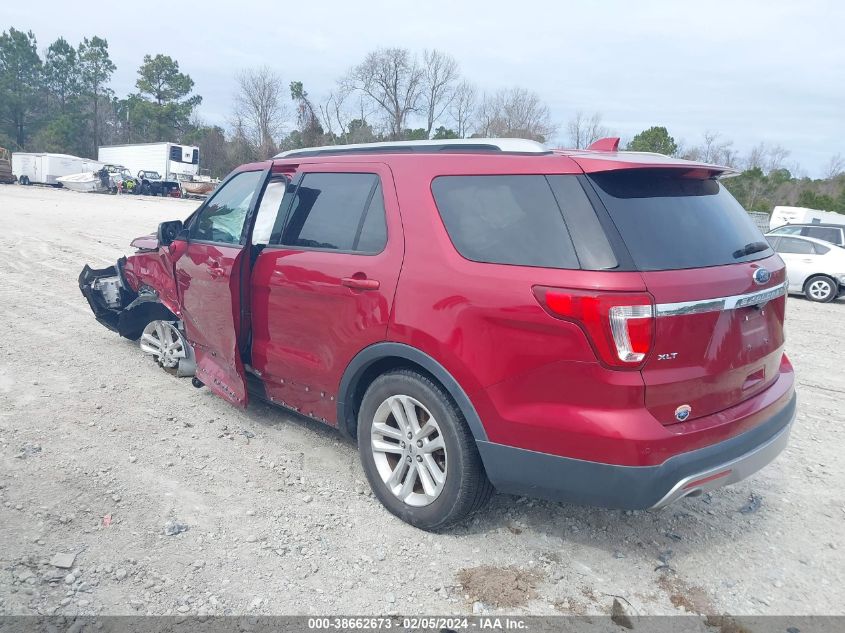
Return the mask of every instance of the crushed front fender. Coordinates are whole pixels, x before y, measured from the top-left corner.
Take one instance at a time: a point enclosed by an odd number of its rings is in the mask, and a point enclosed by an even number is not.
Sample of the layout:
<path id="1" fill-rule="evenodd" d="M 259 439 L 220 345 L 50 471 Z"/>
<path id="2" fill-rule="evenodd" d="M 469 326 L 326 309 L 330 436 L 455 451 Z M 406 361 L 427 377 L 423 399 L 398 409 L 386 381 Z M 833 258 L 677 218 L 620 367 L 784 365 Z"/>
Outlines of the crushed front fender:
<path id="1" fill-rule="evenodd" d="M 97 321 L 121 336 L 133 340 L 138 339 L 148 323 L 154 320 L 176 320 L 174 314 L 161 303 L 155 290 L 148 287 L 140 288 L 141 292 L 135 292 L 126 281 L 124 274 L 126 258 L 122 258 L 113 266 L 101 269 L 93 269 L 86 264 L 79 276 L 79 287 L 92 310 Z"/>
<path id="2" fill-rule="evenodd" d="M 120 315 L 124 308 L 137 298 L 137 294 L 124 281 L 122 270 L 126 262 L 125 257 L 118 260 L 116 265 L 101 269 L 94 269 L 86 264 L 79 275 L 78 281 L 80 290 L 91 308 L 97 321 L 113 331 L 118 332 Z"/>

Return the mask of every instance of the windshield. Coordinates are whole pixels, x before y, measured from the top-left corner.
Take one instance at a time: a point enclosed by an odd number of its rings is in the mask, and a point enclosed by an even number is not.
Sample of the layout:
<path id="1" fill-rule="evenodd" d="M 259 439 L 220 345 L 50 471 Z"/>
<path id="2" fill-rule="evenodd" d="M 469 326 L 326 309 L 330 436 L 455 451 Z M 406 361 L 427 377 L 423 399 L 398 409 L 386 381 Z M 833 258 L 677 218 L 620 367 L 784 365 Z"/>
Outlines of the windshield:
<path id="1" fill-rule="evenodd" d="M 646 271 L 709 267 L 759 259 L 773 255 L 772 250 L 749 215 L 717 180 L 684 178 L 669 170 L 627 170 L 594 174 L 590 177 L 621 235 L 638 269 Z"/>

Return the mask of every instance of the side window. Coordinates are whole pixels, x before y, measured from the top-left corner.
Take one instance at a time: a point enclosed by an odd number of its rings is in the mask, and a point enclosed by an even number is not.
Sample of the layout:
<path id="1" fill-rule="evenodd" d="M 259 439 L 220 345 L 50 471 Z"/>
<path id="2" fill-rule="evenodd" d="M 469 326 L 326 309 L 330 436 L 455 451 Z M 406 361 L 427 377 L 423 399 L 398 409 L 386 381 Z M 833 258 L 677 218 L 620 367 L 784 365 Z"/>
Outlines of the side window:
<path id="1" fill-rule="evenodd" d="M 354 246 L 354 250 L 366 253 L 377 253 L 383 250 L 387 242 L 386 218 L 382 188 L 380 182 L 378 182 L 361 223 L 361 227 Z"/>
<path id="2" fill-rule="evenodd" d="M 386 237 L 383 200 L 379 178 L 375 173 L 306 173 L 297 188 L 281 238 L 281 245 L 360 252 L 378 252 L 383 248 Z"/>
<path id="3" fill-rule="evenodd" d="M 782 237 L 778 247 L 778 252 L 792 254 L 815 254 L 814 245 L 808 241 L 786 237 Z"/>
<path id="4" fill-rule="evenodd" d="M 592 205 L 577 177 L 570 175 L 546 176 L 563 214 L 581 266 L 589 270 L 606 270 L 616 268 L 618 263 L 610 244 Z"/>
<path id="5" fill-rule="evenodd" d="M 281 213 L 286 209 L 287 205 L 282 203 L 288 186 L 288 179 L 283 178 L 273 178 L 267 185 L 260 201 L 252 234 L 252 245 L 266 245 L 270 243 L 273 230 Z"/>
<path id="6" fill-rule="evenodd" d="M 208 241 L 229 244 L 239 244 L 245 220 L 263 172 L 255 171 L 238 173 L 222 187 L 216 191 L 214 195 L 196 216 L 189 230 L 189 239 Z"/>
<path id="7" fill-rule="evenodd" d="M 579 265 L 569 234 L 549 183 L 543 175 L 496 175 L 492 176 L 439 176 L 432 183 L 432 190 L 438 210 L 451 240 L 458 252 L 467 259 L 479 262 L 570 269 L 578 269 Z"/>
<path id="8" fill-rule="evenodd" d="M 819 255 L 823 255 L 829 252 L 831 248 L 818 244 L 813 244 L 814 249 L 815 253 Z"/>
<path id="9" fill-rule="evenodd" d="M 837 244 L 841 243 L 841 230 L 833 227 L 806 227 L 806 235 L 811 237 Z"/>

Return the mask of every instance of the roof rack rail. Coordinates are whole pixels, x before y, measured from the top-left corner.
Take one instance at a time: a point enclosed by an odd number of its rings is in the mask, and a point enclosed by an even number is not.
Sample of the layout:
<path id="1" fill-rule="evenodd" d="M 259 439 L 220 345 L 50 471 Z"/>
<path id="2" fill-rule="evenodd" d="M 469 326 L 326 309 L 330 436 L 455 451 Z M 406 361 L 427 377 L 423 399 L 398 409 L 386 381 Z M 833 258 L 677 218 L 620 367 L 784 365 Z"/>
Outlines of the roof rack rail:
<path id="1" fill-rule="evenodd" d="M 493 152 L 517 154 L 548 154 L 552 152 L 545 145 L 533 140 L 513 138 L 471 138 L 464 139 L 400 141 L 314 147 L 285 151 L 274 156 L 274 158 L 307 157 L 326 155 L 371 153 L 406 153 Z"/>

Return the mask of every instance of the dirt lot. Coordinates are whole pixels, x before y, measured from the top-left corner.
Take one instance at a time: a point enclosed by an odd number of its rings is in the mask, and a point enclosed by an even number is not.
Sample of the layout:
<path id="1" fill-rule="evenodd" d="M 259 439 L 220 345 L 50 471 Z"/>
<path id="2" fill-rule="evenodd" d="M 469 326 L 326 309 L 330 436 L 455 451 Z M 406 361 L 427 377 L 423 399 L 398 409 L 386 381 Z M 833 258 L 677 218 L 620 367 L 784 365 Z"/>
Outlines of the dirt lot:
<path id="1" fill-rule="evenodd" d="M 31 187 L 0 186 L 0 461 L 0 614 L 57 613 L 241 614 L 402 613 L 609 613 L 616 595 L 630 615 L 721 611 L 737 614 L 845 614 L 845 467 L 842 455 L 845 391 L 845 302 L 818 306 L 796 297 L 788 302 L 788 350 L 798 371 L 800 412 L 789 448 L 773 465 L 741 484 L 655 512 L 627 512 L 592 509 L 497 495 L 486 512 L 464 527 L 439 536 L 419 532 L 389 515 L 369 493 L 354 447 L 331 430 L 256 403 L 242 413 L 211 394 L 163 372 L 134 345 L 96 324 L 75 283 L 82 264 L 107 265 L 129 250 L 130 238 L 152 231 L 159 221 L 186 217 L 197 203 L 170 199 L 102 196 Z M 76 554 L 69 568 L 51 564 L 58 553 Z"/>

